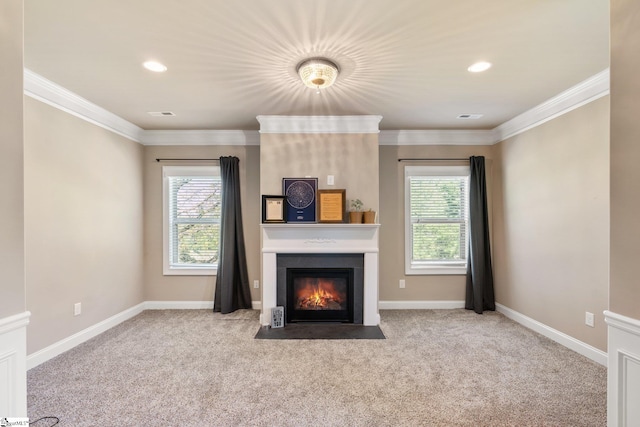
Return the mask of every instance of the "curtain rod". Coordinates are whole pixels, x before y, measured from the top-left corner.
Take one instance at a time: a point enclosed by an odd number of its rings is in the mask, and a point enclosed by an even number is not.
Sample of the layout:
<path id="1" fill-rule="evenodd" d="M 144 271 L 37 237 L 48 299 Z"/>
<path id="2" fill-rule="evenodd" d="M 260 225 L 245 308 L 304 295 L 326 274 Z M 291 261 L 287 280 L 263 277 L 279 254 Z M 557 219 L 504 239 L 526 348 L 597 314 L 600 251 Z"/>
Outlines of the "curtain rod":
<path id="1" fill-rule="evenodd" d="M 207 158 L 158 158 L 154 159 L 158 162 L 165 161 L 219 161 L 219 158 L 213 158 L 215 159 Z"/>
<path id="2" fill-rule="evenodd" d="M 399 161 L 397 162 L 409 161 L 465 161 L 469 162 L 469 158 L 401 158 L 397 160 Z"/>

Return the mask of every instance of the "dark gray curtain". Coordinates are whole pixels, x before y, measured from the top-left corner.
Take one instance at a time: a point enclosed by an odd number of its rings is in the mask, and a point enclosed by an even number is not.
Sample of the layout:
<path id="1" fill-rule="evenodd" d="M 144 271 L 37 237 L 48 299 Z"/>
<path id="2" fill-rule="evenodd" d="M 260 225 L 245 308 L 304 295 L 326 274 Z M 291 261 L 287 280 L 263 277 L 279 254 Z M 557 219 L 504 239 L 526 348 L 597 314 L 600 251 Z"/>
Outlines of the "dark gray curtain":
<path id="1" fill-rule="evenodd" d="M 485 310 L 495 311 L 495 303 L 491 257 L 488 220 L 486 191 L 485 160 L 484 156 L 471 156 L 470 160 L 469 217 L 469 251 L 467 259 L 466 288 L 465 308 L 480 314 Z"/>
<path id="2" fill-rule="evenodd" d="M 230 313 L 239 309 L 251 308 L 251 300 L 246 260 L 241 207 L 239 172 L 239 159 L 235 157 L 220 157 L 220 165 L 222 188 L 221 220 L 220 248 L 215 289 L 214 305 L 213 312 Z"/>

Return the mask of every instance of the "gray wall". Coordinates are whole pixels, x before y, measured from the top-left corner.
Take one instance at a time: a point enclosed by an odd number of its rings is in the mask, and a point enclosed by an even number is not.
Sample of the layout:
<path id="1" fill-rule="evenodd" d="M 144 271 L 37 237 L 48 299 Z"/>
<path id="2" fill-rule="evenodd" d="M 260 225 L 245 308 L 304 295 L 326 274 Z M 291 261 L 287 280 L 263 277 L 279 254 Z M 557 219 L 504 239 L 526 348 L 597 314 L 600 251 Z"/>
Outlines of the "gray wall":
<path id="1" fill-rule="evenodd" d="M 640 3 L 634 0 L 611 0 L 611 178 L 611 242 L 610 311 L 640 320 L 640 287 L 638 283 L 637 263 L 640 256 L 640 186 L 640 122 L 637 116 L 640 109 L 640 82 L 638 78 L 638 69 L 640 62 Z"/>
<path id="2" fill-rule="evenodd" d="M 136 143 L 34 99 L 25 97 L 25 244 L 27 308 L 32 314 L 28 332 L 28 353 L 32 353 L 143 302 L 143 199 L 142 146 Z M 82 315 L 73 316 L 73 306 L 79 301 L 82 305 Z"/>
<path id="3" fill-rule="evenodd" d="M 0 141 L 0 182 L 2 182 L 2 201 L 0 205 L 0 296 L 0 318 L 24 312 L 25 306 L 23 192 L 23 52 L 23 0 L 3 0 L 0 4 L 1 23 L 0 28 L 0 60 L 2 64 L 2 76 L 0 80 Z"/>
<path id="4" fill-rule="evenodd" d="M 505 306 L 606 352 L 606 329 L 602 313 L 607 307 L 609 252 L 609 97 L 604 97 L 500 143 L 494 147 L 495 159 L 493 250 L 497 301 Z M 585 325 L 585 311 L 595 313 L 595 329 Z"/>

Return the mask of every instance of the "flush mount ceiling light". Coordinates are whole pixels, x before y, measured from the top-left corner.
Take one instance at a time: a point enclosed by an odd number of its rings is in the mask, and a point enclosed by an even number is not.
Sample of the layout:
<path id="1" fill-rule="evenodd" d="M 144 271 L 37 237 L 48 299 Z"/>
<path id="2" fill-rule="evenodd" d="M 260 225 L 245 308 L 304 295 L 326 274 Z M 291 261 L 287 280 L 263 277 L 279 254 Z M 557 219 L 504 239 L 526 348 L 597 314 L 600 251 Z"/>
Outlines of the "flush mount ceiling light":
<path id="1" fill-rule="evenodd" d="M 165 65 L 155 61 L 147 61 L 143 63 L 144 68 L 154 72 L 163 72 L 167 70 L 167 68 Z"/>
<path id="2" fill-rule="evenodd" d="M 492 65 L 491 63 L 483 61 L 479 61 L 481 62 L 477 62 L 472 65 L 468 67 L 468 71 L 471 72 L 477 73 L 478 72 L 482 72 L 488 70 Z"/>
<path id="3" fill-rule="evenodd" d="M 297 71 L 302 81 L 305 85 L 318 91 L 327 88 L 333 84 L 338 76 L 339 70 L 337 65 L 329 60 L 324 58 L 313 58 L 302 61 L 297 67 Z"/>

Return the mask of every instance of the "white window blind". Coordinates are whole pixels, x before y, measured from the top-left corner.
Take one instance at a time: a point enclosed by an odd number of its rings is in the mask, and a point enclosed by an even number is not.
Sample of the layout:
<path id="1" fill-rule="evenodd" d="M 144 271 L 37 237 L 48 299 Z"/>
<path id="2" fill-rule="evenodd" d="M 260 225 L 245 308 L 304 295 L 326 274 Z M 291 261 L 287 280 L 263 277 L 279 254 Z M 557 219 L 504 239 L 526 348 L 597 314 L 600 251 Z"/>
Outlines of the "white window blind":
<path id="1" fill-rule="evenodd" d="M 450 166 L 427 167 L 407 166 L 405 170 L 406 188 L 406 274 L 463 274 L 466 270 L 468 227 L 468 167 Z"/>
<path id="2" fill-rule="evenodd" d="M 165 274 L 212 274 L 212 270 L 217 269 L 220 233 L 221 195 L 221 183 L 218 167 L 164 167 L 165 200 L 165 258 Z"/>

